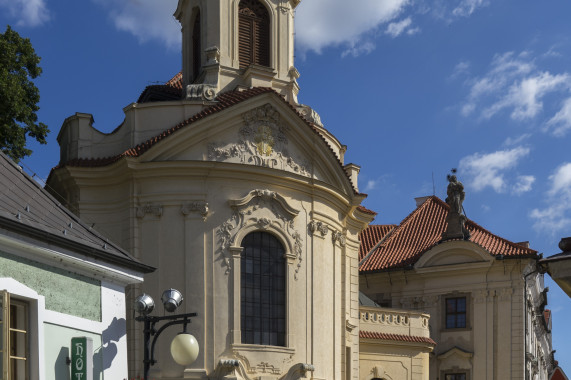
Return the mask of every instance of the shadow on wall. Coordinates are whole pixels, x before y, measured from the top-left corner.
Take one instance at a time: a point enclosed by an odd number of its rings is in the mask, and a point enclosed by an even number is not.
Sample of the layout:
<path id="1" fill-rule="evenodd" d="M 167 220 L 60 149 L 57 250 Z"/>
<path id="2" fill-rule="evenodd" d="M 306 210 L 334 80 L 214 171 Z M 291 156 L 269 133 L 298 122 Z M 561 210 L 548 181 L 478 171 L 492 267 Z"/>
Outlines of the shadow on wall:
<path id="1" fill-rule="evenodd" d="M 55 379 L 62 380 L 70 380 L 70 369 L 67 363 L 67 360 L 70 356 L 70 352 L 69 347 L 62 347 L 57 357 L 54 367 Z"/>
<path id="2" fill-rule="evenodd" d="M 126 334 L 126 321 L 124 318 L 118 319 L 115 317 L 107 328 L 102 333 L 102 346 L 94 356 L 94 363 L 98 362 L 102 363 L 102 367 L 99 372 L 99 373 L 94 370 L 94 379 L 100 378 L 99 376 L 104 371 L 110 368 L 114 360 L 118 353 L 118 348 L 116 343 Z"/>

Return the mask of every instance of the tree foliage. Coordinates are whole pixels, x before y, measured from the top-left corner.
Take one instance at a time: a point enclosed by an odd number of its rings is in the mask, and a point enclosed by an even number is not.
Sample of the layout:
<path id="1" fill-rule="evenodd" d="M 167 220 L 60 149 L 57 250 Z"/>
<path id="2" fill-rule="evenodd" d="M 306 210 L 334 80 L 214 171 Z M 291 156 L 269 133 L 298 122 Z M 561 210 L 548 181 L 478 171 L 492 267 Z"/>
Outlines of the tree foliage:
<path id="1" fill-rule="evenodd" d="M 32 81 L 40 75 L 42 71 L 39 65 L 40 59 L 36 54 L 29 39 L 22 37 L 8 26 L 4 34 L 0 34 L 0 149 L 6 154 L 16 161 L 31 154 L 31 150 L 26 148 L 26 136 L 36 139 L 41 144 L 46 144 L 46 137 L 49 132 L 47 125 L 38 122 L 38 118 L 36 113 L 39 109 L 38 104 L 40 98 L 38 89 Z"/>

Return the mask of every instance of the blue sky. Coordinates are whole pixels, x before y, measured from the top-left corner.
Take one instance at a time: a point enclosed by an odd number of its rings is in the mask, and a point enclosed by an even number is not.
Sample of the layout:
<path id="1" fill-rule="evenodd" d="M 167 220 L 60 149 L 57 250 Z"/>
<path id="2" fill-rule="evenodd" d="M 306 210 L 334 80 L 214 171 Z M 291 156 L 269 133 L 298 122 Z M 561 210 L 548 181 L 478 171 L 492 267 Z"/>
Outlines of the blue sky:
<path id="1" fill-rule="evenodd" d="M 363 205 L 380 213 L 375 223 L 398 223 L 415 208 L 414 197 L 435 194 L 445 199 L 446 173 L 457 167 L 467 193 L 464 205 L 468 217 L 495 233 L 512 241 L 530 241 L 531 246 L 548 256 L 559 252 L 557 244 L 562 236 L 571 236 L 571 156 L 569 147 L 571 130 L 571 3 L 567 0 L 351 0 L 303 0 L 296 13 L 296 65 L 301 74 L 299 100 L 318 111 L 326 127 L 348 146 L 346 161 L 361 165 L 360 190 L 370 195 Z M 42 60 L 43 74 L 36 82 L 41 92 L 39 119 L 51 128 L 47 147 L 31 144 L 34 154 L 22 162 L 40 177 L 46 178 L 51 167 L 57 164 L 59 152 L 56 137 L 63 120 L 77 111 L 94 114 L 96 128 L 108 133 L 123 121 L 122 108 L 135 101 L 146 85 L 165 82 L 181 69 L 180 28 L 172 16 L 177 0 L 0 0 L 0 27 L 10 24 L 22 35 L 30 38 Z M 554 312 L 554 344 L 559 362 L 571 373 L 571 327 L 564 324 L 571 311 L 571 300 L 548 278 L 550 307 Z"/>

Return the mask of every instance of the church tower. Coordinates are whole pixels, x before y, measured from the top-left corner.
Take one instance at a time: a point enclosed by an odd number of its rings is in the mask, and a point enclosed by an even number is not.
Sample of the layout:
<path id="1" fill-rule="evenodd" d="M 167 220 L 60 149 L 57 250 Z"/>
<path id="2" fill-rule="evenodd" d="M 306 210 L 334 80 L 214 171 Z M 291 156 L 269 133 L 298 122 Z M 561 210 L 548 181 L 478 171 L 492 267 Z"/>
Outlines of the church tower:
<path id="1" fill-rule="evenodd" d="M 175 15 L 182 26 L 182 54 L 183 58 L 182 79 L 186 100 L 212 100 L 219 93 L 239 88 L 264 87 L 271 87 L 286 98 L 291 104 L 297 104 L 298 85 L 296 79 L 300 76 L 294 65 L 294 23 L 295 9 L 301 0 L 180 0 Z"/>

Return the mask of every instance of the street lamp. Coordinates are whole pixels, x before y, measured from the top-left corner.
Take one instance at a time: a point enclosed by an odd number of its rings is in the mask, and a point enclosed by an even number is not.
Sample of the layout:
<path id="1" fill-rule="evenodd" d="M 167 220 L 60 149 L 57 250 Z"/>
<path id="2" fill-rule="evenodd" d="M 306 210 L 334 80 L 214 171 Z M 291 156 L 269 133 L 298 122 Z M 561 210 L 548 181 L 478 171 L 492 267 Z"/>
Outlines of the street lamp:
<path id="1" fill-rule="evenodd" d="M 184 330 L 174 338 L 171 344 L 171 354 L 173 358 L 178 364 L 186 366 L 192 364 L 196 359 L 199 353 L 199 346 L 194 336 L 187 332 L 187 326 L 190 322 L 190 318 L 197 316 L 197 313 L 192 313 L 169 315 L 158 317 L 149 315 L 154 309 L 154 301 L 148 294 L 142 294 L 134 301 L 134 309 L 140 314 L 134 320 L 144 323 L 144 380 L 148 380 L 148 374 L 151 366 L 155 365 L 154 351 L 156 342 L 161 333 L 170 326 L 182 324 Z M 177 290 L 172 288 L 163 292 L 161 300 L 166 311 L 172 313 L 182 304 L 183 298 L 181 293 Z M 162 321 L 170 321 L 161 326 L 157 331 L 156 324 Z"/>

